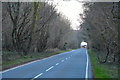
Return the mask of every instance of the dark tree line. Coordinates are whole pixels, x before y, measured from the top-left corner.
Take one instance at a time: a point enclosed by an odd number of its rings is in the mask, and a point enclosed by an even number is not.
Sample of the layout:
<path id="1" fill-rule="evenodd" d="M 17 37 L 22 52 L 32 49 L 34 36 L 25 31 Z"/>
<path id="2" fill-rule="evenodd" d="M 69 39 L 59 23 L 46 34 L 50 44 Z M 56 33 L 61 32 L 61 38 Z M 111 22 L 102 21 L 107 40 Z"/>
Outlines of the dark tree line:
<path id="1" fill-rule="evenodd" d="M 64 40 L 68 40 L 70 39 L 66 39 L 65 36 L 69 36 L 69 33 L 72 31 L 70 27 L 70 22 L 60 14 L 56 12 L 55 7 L 58 5 L 51 5 L 47 3 L 43 2 L 35 2 L 31 3 L 27 2 L 26 3 L 18 2 L 5 2 L 4 4 L 3 2 L 2 19 L 2 35 L 3 33 L 2 40 L 2 45 L 3 51 L 15 51 L 19 53 L 19 55 L 24 56 L 30 54 L 28 53 L 36 52 L 40 52 L 44 51 L 49 48 L 56 48 L 63 49 L 64 45 L 67 42 Z M 67 46 L 68 48 L 70 47 L 68 46 Z"/>
<path id="2" fill-rule="evenodd" d="M 118 55 L 119 57 L 119 47 L 118 49 L 119 44 L 118 41 L 119 43 L 118 37 L 119 33 L 118 29 L 119 31 L 119 19 L 120 21 L 119 17 L 120 7 L 119 8 L 120 4 L 120 3 L 105 3 L 101 2 L 103 3 L 95 2 L 97 3 L 88 3 L 84 4 L 85 9 L 84 11 L 84 15 L 81 15 L 81 16 L 84 21 L 82 25 L 81 23 L 81 28 L 79 32 L 82 34 L 82 38 L 88 42 L 89 46 L 89 48 L 97 52 L 98 57 L 98 61 L 101 63 L 105 63 L 110 61 L 115 62 L 116 62 L 120 61 Z"/>

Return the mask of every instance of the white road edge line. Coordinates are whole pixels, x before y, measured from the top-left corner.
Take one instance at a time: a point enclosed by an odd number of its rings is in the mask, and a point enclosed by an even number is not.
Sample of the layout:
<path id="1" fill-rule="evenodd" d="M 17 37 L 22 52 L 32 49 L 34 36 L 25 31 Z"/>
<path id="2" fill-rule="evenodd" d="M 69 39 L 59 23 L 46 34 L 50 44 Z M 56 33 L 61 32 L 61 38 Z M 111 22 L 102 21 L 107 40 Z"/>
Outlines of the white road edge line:
<path id="1" fill-rule="evenodd" d="M 59 63 L 56 63 L 56 65 L 59 65 Z"/>
<path id="2" fill-rule="evenodd" d="M 51 70 L 54 66 L 52 66 L 45 71 L 47 71 Z"/>
<path id="3" fill-rule="evenodd" d="M 5 70 L 1 71 L 3 73 L 16 69 L 22 67 L 36 62 L 40 60 L 35 60 L 37 61 L 30 62 L 19 66 L 15 67 Z"/>
<path id="4" fill-rule="evenodd" d="M 0 71 L 0 73 L 4 73 L 18 68 L 28 65 L 34 63 L 38 61 L 45 60 L 49 58 L 57 56 L 58 55 L 54 55 L 43 59 L 30 62 L 16 67 L 11 68 L 6 70 Z M 62 52 L 64 53 L 57 54 L 60 55 L 65 54 L 67 52 Z"/>
<path id="5" fill-rule="evenodd" d="M 33 80 L 37 78 L 42 75 L 44 74 L 42 73 L 39 74 L 32 79 L 30 80 Z"/>
<path id="6" fill-rule="evenodd" d="M 88 77 L 88 54 L 86 49 L 86 55 L 87 59 L 86 66 L 86 75 L 85 76 L 86 80 L 89 80 L 87 79 Z"/>

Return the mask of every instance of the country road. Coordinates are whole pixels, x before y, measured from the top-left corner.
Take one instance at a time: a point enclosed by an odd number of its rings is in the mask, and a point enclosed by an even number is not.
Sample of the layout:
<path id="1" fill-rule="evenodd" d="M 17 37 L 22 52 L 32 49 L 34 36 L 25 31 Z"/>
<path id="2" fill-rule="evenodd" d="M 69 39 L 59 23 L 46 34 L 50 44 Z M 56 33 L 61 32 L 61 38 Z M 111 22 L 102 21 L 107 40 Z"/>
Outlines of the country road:
<path id="1" fill-rule="evenodd" d="M 92 78 L 92 76 L 91 65 L 88 53 L 86 49 L 84 48 L 80 48 L 82 49 L 71 50 L 73 51 L 63 53 L 56 55 L 40 60 L 39 60 L 25 64 L 21 66 L 16 67 L 11 69 L 6 70 L 2 72 L 2 76 L 3 80 L 5 79 L 3 78 L 29 78 L 33 80 L 37 78 Z"/>

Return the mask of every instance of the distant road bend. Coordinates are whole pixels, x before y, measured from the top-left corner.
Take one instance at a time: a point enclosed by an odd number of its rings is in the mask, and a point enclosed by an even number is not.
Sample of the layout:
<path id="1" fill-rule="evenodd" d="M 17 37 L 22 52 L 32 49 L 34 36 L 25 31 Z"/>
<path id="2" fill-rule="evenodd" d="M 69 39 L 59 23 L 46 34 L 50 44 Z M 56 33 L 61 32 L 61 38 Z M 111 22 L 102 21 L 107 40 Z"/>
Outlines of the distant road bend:
<path id="1" fill-rule="evenodd" d="M 82 49 L 71 50 L 73 51 L 62 53 L 57 55 L 51 56 L 51 57 L 40 60 L 35 61 L 25 64 L 24 65 L 9 69 L 2 72 L 2 76 L 3 80 L 6 78 L 31 78 L 31 80 L 33 80 L 37 78 L 92 78 L 91 64 L 90 61 L 88 53 L 86 49 L 84 48 L 80 48 Z"/>

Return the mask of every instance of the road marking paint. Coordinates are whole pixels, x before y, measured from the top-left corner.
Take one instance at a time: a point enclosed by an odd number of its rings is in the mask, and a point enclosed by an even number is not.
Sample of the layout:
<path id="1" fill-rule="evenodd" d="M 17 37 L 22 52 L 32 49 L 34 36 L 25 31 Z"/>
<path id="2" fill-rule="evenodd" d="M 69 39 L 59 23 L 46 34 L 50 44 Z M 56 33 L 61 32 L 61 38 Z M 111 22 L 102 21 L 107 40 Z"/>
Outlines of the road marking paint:
<path id="1" fill-rule="evenodd" d="M 86 80 L 88 80 L 88 54 L 86 49 L 86 55 L 87 59 L 86 66 L 86 75 L 85 76 Z"/>
<path id="2" fill-rule="evenodd" d="M 35 60 L 37 61 L 30 62 L 19 66 L 15 67 L 2 71 L 2 73 L 3 73 L 16 69 L 27 65 L 32 64 L 40 60 Z M 1 71 L 0 70 L 0 72 L 1 72 Z"/>
<path id="3" fill-rule="evenodd" d="M 36 62 L 48 59 L 53 57 L 67 53 L 67 52 L 64 52 L 62 53 L 48 57 L 43 59 L 30 62 L 19 66 L 15 67 L 2 71 L 0 71 L 0 73 L 4 73 L 18 68 L 31 64 L 35 63 Z M 68 52 L 68 53 L 69 53 L 70 52 Z"/>
<path id="4" fill-rule="evenodd" d="M 67 58 L 66 59 L 67 61 Z"/>
<path id="5" fill-rule="evenodd" d="M 56 63 L 56 65 L 59 65 L 59 63 Z"/>
<path id="6" fill-rule="evenodd" d="M 70 58 L 70 57 L 69 56 L 69 58 Z"/>
<path id="7" fill-rule="evenodd" d="M 37 78 L 42 75 L 44 74 L 42 73 L 39 74 L 32 79 L 30 80 L 33 80 Z"/>
<path id="8" fill-rule="evenodd" d="M 64 60 L 60 61 L 63 62 L 64 62 Z"/>
<path id="9" fill-rule="evenodd" d="M 45 71 L 47 71 L 51 70 L 54 66 L 52 66 Z"/>

